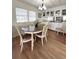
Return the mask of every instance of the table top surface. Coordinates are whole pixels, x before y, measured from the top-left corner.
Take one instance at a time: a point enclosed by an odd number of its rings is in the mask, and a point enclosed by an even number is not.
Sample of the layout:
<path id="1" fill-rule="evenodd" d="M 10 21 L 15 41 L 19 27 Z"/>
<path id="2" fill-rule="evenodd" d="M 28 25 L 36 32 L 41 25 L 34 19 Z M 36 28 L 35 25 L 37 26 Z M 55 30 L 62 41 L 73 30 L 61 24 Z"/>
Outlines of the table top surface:
<path id="1" fill-rule="evenodd" d="M 29 27 L 31 28 L 27 27 L 22 27 L 21 30 L 22 28 L 22 32 L 27 33 L 34 33 L 32 34 L 42 32 L 42 28 L 36 27 Z"/>

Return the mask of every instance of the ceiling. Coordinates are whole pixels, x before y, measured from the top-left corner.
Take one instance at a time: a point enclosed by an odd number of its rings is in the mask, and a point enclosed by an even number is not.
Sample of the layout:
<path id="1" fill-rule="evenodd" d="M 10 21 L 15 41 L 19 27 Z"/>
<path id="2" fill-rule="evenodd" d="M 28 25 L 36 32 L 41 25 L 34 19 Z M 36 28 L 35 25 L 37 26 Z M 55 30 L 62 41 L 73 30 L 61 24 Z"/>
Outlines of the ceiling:
<path id="1" fill-rule="evenodd" d="M 44 2 L 47 8 L 56 7 L 56 6 L 65 5 L 66 4 L 66 0 L 44 0 Z M 31 5 L 36 7 L 36 8 L 41 5 L 42 1 L 43 0 L 17 0 L 19 1 L 30 4 Z"/>

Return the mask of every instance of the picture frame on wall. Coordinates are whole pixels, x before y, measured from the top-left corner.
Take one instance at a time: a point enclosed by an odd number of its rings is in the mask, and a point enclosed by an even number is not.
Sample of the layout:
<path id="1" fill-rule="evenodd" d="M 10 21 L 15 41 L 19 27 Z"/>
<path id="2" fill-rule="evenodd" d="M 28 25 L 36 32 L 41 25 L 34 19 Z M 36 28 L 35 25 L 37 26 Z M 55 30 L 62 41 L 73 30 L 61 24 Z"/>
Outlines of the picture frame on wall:
<path id="1" fill-rule="evenodd" d="M 49 12 L 48 10 L 46 14 L 47 14 L 47 15 L 48 17 L 50 13 Z"/>
<path id="2" fill-rule="evenodd" d="M 62 11 L 62 15 L 66 15 L 66 9 L 63 9 Z"/>
<path id="3" fill-rule="evenodd" d="M 60 10 L 57 10 L 56 13 L 57 14 L 59 15 L 60 14 Z"/>
<path id="4" fill-rule="evenodd" d="M 38 13 L 38 18 L 41 18 L 42 17 L 42 13 Z"/>
<path id="5" fill-rule="evenodd" d="M 51 11 L 50 14 L 52 16 L 54 16 L 54 11 Z"/>
<path id="6" fill-rule="evenodd" d="M 61 16 L 57 16 L 56 18 L 56 22 L 63 22 L 63 17 Z"/>

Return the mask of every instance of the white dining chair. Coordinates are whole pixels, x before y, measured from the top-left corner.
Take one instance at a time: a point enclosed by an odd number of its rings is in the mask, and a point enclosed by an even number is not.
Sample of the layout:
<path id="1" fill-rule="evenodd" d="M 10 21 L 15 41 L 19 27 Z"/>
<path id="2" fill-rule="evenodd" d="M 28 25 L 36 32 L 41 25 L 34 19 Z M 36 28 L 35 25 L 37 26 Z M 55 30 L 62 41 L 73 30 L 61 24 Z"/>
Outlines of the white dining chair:
<path id="1" fill-rule="evenodd" d="M 41 33 L 36 34 L 36 38 L 37 37 L 41 38 L 42 45 L 43 47 L 43 41 L 44 37 L 47 43 L 47 35 L 48 25 L 46 23 L 43 27 L 42 33 L 40 34 Z"/>
<path id="2" fill-rule="evenodd" d="M 19 29 L 17 25 L 15 25 L 15 27 L 20 37 L 20 45 L 21 47 L 20 52 L 22 52 L 23 48 L 23 44 L 29 42 L 31 42 L 31 51 L 33 51 L 34 42 L 33 37 L 33 36 L 32 34 L 30 38 L 26 37 L 28 38 L 23 38 Z"/>

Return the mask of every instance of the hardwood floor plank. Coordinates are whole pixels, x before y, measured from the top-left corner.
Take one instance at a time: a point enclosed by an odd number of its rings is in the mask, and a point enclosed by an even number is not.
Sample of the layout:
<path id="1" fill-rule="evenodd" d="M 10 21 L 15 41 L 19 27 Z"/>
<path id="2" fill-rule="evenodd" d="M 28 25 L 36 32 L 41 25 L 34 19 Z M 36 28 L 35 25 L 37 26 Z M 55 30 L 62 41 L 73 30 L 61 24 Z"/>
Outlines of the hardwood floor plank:
<path id="1" fill-rule="evenodd" d="M 37 39 L 34 43 L 34 48 L 33 53 L 31 50 L 30 45 L 31 47 L 30 42 L 25 44 L 24 43 L 23 51 L 20 55 L 20 51 L 19 40 L 19 37 L 13 38 L 13 42 L 12 45 L 13 43 L 12 47 L 13 51 L 12 49 L 12 59 L 66 59 L 66 36 L 64 35 L 63 37 L 63 34 L 58 34 L 57 36 L 57 33 L 53 31 L 48 30 L 48 37 L 47 44 L 45 40 L 44 41 L 44 46 L 41 45 L 41 41 L 38 37 Z"/>

